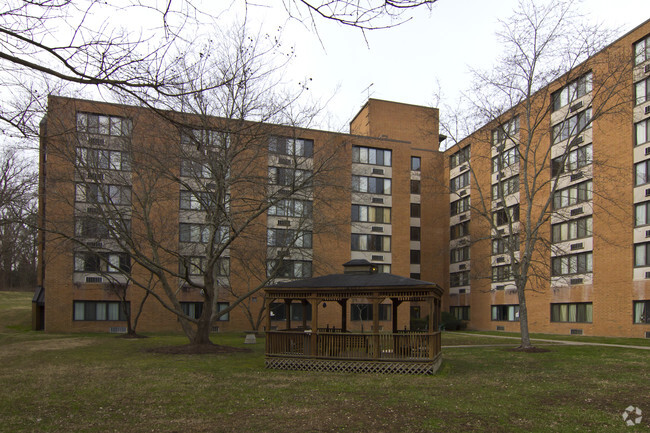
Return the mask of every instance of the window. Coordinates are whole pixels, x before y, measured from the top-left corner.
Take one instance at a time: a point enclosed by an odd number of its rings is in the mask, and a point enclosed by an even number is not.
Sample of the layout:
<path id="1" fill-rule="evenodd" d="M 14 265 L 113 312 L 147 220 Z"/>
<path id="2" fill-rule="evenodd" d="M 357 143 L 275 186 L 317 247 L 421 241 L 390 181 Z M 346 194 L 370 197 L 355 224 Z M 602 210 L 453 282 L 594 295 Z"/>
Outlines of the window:
<path id="1" fill-rule="evenodd" d="M 650 118 L 649 118 L 635 124 L 635 145 L 640 145 L 646 143 L 650 140 Z"/>
<path id="2" fill-rule="evenodd" d="M 313 157 L 313 140 L 308 139 L 277 137 L 273 136 L 269 138 L 269 152 L 276 154 L 293 156 L 304 157 Z"/>
<path id="3" fill-rule="evenodd" d="M 297 188 L 307 187 L 312 185 L 312 178 L 313 174 L 311 170 L 305 170 L 292 168 L 274 167 L 269 167 L 269 184 L 274 185 L 289 186 L 293 186 Z"/>
<path id="4" fill-rule="evenodd" d="M 421 214 L 421 205 L 418 203 L 411 203 L 410 206 L 410 217 L 415 218 L 420 218 Z"/>
<path id="5" fill-rule="evenodd" d="M 470 260 L 470 246 L 462 246 L 464 247 L 455 248 L 450 250 L 450 263 L 456 263 L 465 261 Z"/>
<path id="6" fill-rule="evenodd" d="M 391 193 L 391 179 L 373 177 L 359 176 L 352 175 L 352 191 L 357 192 L 390 195 Z"/>
<path id="7" fill-rule="evenodd" d="M 373 304 L 367 304 L 353 303 L 351 306 L 351 321 L 358 321 L 373 320 Z M 391 304 L 379 304 L 379 321 L 386 321 L 391 320 Z"/>
<path id="8" fill-rule="evenodd" d="M 451 306 L 450 309 L 450 314 L 452 315 L 459 320 L 469 321 L 470 319 L 470 307 L 468 306 Z"/>
<path id="9" fill-rule="evenodd" d="M 650 224 L 650 202 L 644 202 L 635 205 L 635 226 L 641 226 L 645 225 Z"/>
<path id="10" fill-rule="evenodd" d="M 641 267 L 650 266 L 650 242 L 646 243 L 636 244 L 634 246 L 635 248 L 634 253 L 635 267 Z"/>
<path id="11" fill-rule="evenodd" d="M 391 244 L 391 236 L 368 234 L 351 234 L 351 251 L 367 251 L 386 252 L 390 252 Z"/>
<path id="12" fill-rule="evenodd" d="M 591 120 L 592 110 L 591 107 L 569 118 L 554 126 L 553 127 L 553 144 L 566 140 L 570 137 L 576 136 L 585 130 L 591 128 Z"/>
<path id="13" fill-rule="evenodd" d="M 112 233 L 114 237 L 119 237 L 119 234 L 130 233 L 131 229 L 131 220 L 126 220 L 113 219 L 105 220 L 84 216 L 82 217 L 78 217 L 75 222 L 75 233 L 77 237 L 96 238 L 108 238 Z"/>
<path id="14" fill-rule="evenodd" d="M 635 186 L 643 185 L 650 182 L 649 172 L 650 174 L 650 160 L 646 160 L 639 163 L 635 164 L 634 169 L 635 167 Z"/>
<path id="15" fill-rule="evenodd" d="M 216 208 L 215 204 L 216 194 L 212 194 L 208 192 L 184 191 L 180 191 L 180 210 L 203 210 L 214 209 Z"/>
<path id="16" fill-rule="evenodd" d="M 391 223 L 391 208 L 362 205 L 352 205 L 351 218 L 353 222 L 361 222 L 384 223 Z"/>
<path id="17" fill-rule="evenodd" d="M 181 258 L 179 265 L 179 272 L 181 276 L 185 275 L 192 276 L 203 276 L 207 258 L 199 256 L 186 256 Z M 229 269 L 230 259 L 227 257 L 217 258 L 214 269 L 214 276 L 229 276 Z"/>
<path id="18" fill-rule="evenodd" d="M 310 278 L 312 275 L 312 261 L 294 260 L 269 260 L 267 263 L 267 276 L 270 277 L 274 275 L 278 278 Z"/>
<path id="19" fill-rule="evenodd" d="M 504 180 L 502 180 L 492 186 L 492 199 L 495 200 L 511 194 L 515 193 L 519 191 L 519 176 L 517 175 Z"/>
<path id="20" fill-rule="evenodd" d="M 420 180 L 411 180 L 410 183 L 410 193 L 413 194 L 420 194 L 421 192 L 421 184 Z"/>
<path id="21" fill-rule="evenodd" d="M 411 156 L 411 170 L 414 171 L 420 171 L 421 169 L 421 158 L 416 156 Z"/>
<path id="22" fill-rule="evenodd" d="M 130 136 L 132 129 L 132 120 L 122 117 L 85 113 L 77 113 L 77 131 L 95 134 L 101 134 L 115 136 Z"/>
<path id="23" fill-rule="evenodd" d="M 593 188 L 592 181 L 586 181 L 555 192 L 553 199 L 553 205 L 554 209 L 559 209 L 565 207 L 592 200 L 593 192 Z"/>
<path id="24" fill-rule="evenodd" d="M 352 151 L 352 162 L 355 163 L 368 164 L 384 166 L 391 166 L 391 150 L 380 149 L 357 146 L 353 146 Z"/>
<path id="25" fill-rule="evenodd" d="M 466 221 L 461 223 L 454 225 L 450 227 L 450 239 L 452 240 L 457 239 L 461 237 L 469 235 L 469 221 Z"/>
<path id="26" fill-rule="evenodd" d="M 492 239 L 492 254 L 495 255 L 507 253 L 511 251 L 518 252 L 520 248 L 518 235 L 510 235 L 512 236 L 507 236 L 497 239 Z"/>
<path id="27" fill-rule="evenodd" d="M 420 241 L 421 239 L 421 229 L 420 227 L 412 226 L 410 228 L 410 240 L 413 241 Z"/>
<path id="28" fill-rule="evenodd" d="M 561 276 L 577 274 L 592 273 L 593 257 L 591 252 L 585 252 L 587 253 L 582 253 L 557 257 L 552 258 L 552 276 Z"/>
<path id="29" fill-rule="evenodd" d="M 73 321 L 126 321 L 126 315 L 124 309 L 120 304 L 120 302 L 98 301 L 73 301 Z M 130 302 L 126 302 L 126 311 L 130 313 Z"/>
<path id="30" fill-rule="evenodd" d="M 638 42 L 634 45 L 635 59 L 635 65 L 638 65 L 644 62 L 650 58 L 650 36 L 646 36 L 645 38 Z"/>
<path id="31" fill-rule="evenodd" d="M 552 94 L 553 111 L 555 111 L 578 99 L 592 91 L 592 73 L 589 72 L 565 86 L 560 90 L 557 91 Z"/>
<path id="32" fill-rule="evenodd" d="M 583 218 L 564 222 L 552 225 L 552 242 L 559 242 L 583 238 L 592 236 L 593 230 L 593 218 L 590 216 Z"/>
<path id="33" fill-rule="evenodd" d="M 519 129 L 519 117 L 515 117 L 507 122 L 492 130 L 492 145 L 499 145 L 505 142 L 506 139 L 512 139 L 518 133 Z"/>
<path id="34" fill-rule="evenodd" d="M 311 304 L 291 303 L 290 306 L 290 319 L 293 321 L 303 321 L 303 315 L 305 316 L 305 320 L 310 321 L 312 318 L 312 309 Z M 285 321 L 287 316 L 286 312 L 287 308 L 285 303 L 277 303 L 275 302 L 270 304 L 270 310 L 271 320 L 278 321 Z"/>
<path id="35" fill-rule="evenodd" d="M 92 183 L 78 183 L 76 186 L 76 201 L 81 202 L 100 204 L 125 205 L 131 205 L 131 186 L 98 184 Z"/>
<path id="36" fill-rule="evenodd" d="M 492 268 L 492 282 L 498 282 L 509 281 L 513 279 L 513 277 L 511 274 L 511 264 L 506 264 L 508 265 L 494 266 Z"/>
<path id="37" fill-rule="evenodd" d="M 391 265 L 389 264 L 376 263 L 372 263 L 377 269 L 377 273 L 390 273 L 391 269 Z"/>
<path id="38" fill-rule="evenodd" d="M 272 228 L 267 230 L 267 245 L 271 247 L 284 247 L 307 248 L 312 248 L 312 231 L 305 231 L 290 229 L 278 229 Z"/>
<path id="39" fill-rule="evenodd" d="M 179 241 L 182 242 L 207 244 L 210 239 L 210 228 L 211 226 L 203 224 L 180 223 L 179 228 Z M 226 243 L 229 237 L 229 229 L 226 227 L 218 227 L 215 231 L 215 243 Z"/>
<path id="40" fill-rule="evenodd" d="M 470 275 L 469 271 L 462 271 L 460 272 L 450 273 L 450 287 L 456 287 L 465 286 L 469 285 L 470 279 Z"/>
<path id="41" fill-rule="evenodd" d="M 650 323 L 650 300 L 643 301 L 633 301 L 633 309 L 634 311 L 633 322 L 639 324 L 645 324 Z"/>
<path id="42" fill-rule="evenodd" d="M 275 204 L 270 206 L 268 210 L 268 215 L 272 216 L 295 217 L 301 217 L 310 218 L 312 215 L 313 205 L 311 201 L 294 199 L 282 199 Z"/>
<path id="43" fill-rule="evenodd" d="M 518 148 L 513 147 L 509 149 L 504 151 L 497 156 L 492 158 L 492 172 L 495 173 L 508 167 L 518 164 L 519 160 L 519 155 Z"/>
<path id="44" fill-rule="evenodd" d="M 230 133 L 216 130 L 198 129 L 182 129 L 180 135 L 181 144 L 188 144 L 199 149 L 201 146 L 218 147 L 223 149 L 230 147 Z"/>
<path id="45" fill-rule="evenodd" d="M 455 201 L 450 204 L 450 212 L 451 216 L 454 216 L 461 213 L 468 211 L 470 208 L 470 200 L 469 196 L 468 196 L 456 201 Z"/>
<path id="46" fill-rule="evenodd" d="M 453 154 L 449 157 L 450 163 L 450 170 L 470 160 L 470 146 L 466 146 Z"/>
<path id="47" fill-rule="evenodd" d="M 180 302 L 183 313 L 187 316 L 193 319 L 200 319 L 203 309 L 203 302 Z M 217 312 L 221 312 L 229 307 L 229 302 L 217 302 Z M 225 313 L 217 318 L 218 321 L 229 321 L 229 313 Z"/>
<path id="48" fill-rule="evenodd" d="M 519 204 L 506 208 L 499 209 L 492 213 L 493 222 L 495 226 L 499 226 L 507 224 L 514 224 L 519 221 Z"/>
<path id="49" fill-rule="evenodd" d="M 106 273 L 130 273 L 131 269 L 131 264 L 130 257 L 127 253 L 107 252 L 96 253 L 92 252 L 75 252 L 74 257 L 74 272 L 81 272 Z"/>
<path id="50" fill-rule="evenodd" d="M 131 159 L 129 153 L 115 150 L 85 148 L 81 148 L 77 148 L 77 162 L 82 168 L 93 169 L 102 169 L 126 171 L 131 171 Z"/>
<path id="51" fill-rule="evenodd" d="M 491 321 L 519 321 L 519 305 L 491 305 Z"/>
<path id="52" fill-rule="evenodd" d="M 410 250 L 410 264 L 420 264 L 421 260 L 421 251 L 419 250 Z"/>
<path id="53" fill-rule="evenodd" d="M 187 159 L 181 159 L 180 175 L 184 177 L 201 178 L 211 178 L 212 174 L 209 165 L 206 163 L 204 163 Z"/>
<path id="54" fill-rule="evenodd" d="M 593 308 L 592 303 L 561 303 L 557 304 L 551 304 L 551 322 L 589 323 L 591 323 L 593 318 Z"/>
<path id="55" fill-rule="evenodd" d="M 593 160 L 593 154 L 592 145 L 590 144 L 569 152 L 568 155 L 563 155 L 553 159 L 551 168 L 552 176 L 556 176 L 566 171 L 572 171 L 583 167 L 592 164 Z M 562 165 L 562 161 L 566 157 L 564 167 Z"/>
<path id="56" fill-rule="evenodd" d="M 450 190 L 453 192 L 463 188 L 469 185 L 470 179 L 470 175 L 469 171 L 465 172 L 458 176 L 450 180 Z"/>
<path id="57" fill-rule="evenodd" d="M 640 81 L 635 84 L 635 100 L 637 105 L 644 103 L 650 100 L 650 77 Z"/>

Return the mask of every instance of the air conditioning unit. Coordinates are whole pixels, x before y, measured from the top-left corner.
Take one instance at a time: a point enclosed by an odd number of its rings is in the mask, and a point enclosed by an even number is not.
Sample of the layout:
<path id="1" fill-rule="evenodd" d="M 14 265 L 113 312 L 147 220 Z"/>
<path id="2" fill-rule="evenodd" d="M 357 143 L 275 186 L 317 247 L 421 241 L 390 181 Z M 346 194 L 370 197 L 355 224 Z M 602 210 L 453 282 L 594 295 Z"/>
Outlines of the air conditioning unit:
<path id="1" fill-rule="evenodd" d="M 278 158 L 278 163 L 284 165 L 289 165 L 291 164 L 291 160 L 287 158 Z"/>
<path id="2" fill-rule="evenodd" d="M 466 289 L 459 289 L 458 292 L 460 294 L 464 294 L 466 293 Z"/>
<path id="3" fill-rule="evenodd" d="M 497 287 L 496 285 L 496 290 L 503 290 L 505 289 L 505 285 L 498 285 Z"/>
<path id="4" fill-rule="evenodd" d="M 571 285 L 581 284 L 585 281 L 584 280 L 583 278 L 573 278 L 569 280 Z"/>
<path id="5" fill-rule="evenodd" d="M 583 213 L 584 211 L 582 207 L 580 207 L 578 208 L 573 209 L 570 211 L 570 215 L 573 216 L 578 215 Z"/>
<path id="6" fill-rule="evenodd" d="M 583 330 L 581 329 L 571 329 L 570 332 L 571 335 L 583 335 Z"/>
<path id="7" fill-rule="evenodd" d="M 90 214 L 98 214 L 100 213 L 100 209 L 98 207 L 94 206 L 90 206 L 86 208 L 86 212 Z"/>
<path id="8" fill-rule="evenodd" d="M 98 242 L 89 242 L 88 245 L 89 247 L 94 248 L 103 248 L 103 243 L 100 241 L 96 241 Z"/>
<path id="9" fill-rule="evenodd" d="M 467 194 L 467 190 L 464 190 L 458 193 L 459 196 L 463 196 Z"/>
<path id="10" fill-rule="evenodd" d="M 570 249 L 571 251 L 578 250 L 584 248 L 584 244 L 581 242 L 582 243 L 578 243 L 572 244 L 570 245 Z"/>
<path id="11" fill-rule="evenodd" d="M 579 102 L 575 104 L 570 107 L 570 112 L 574 112 L 583 107 L 583 102 L 581 101 Z"/>
<path id="12" fill-rule="evenodd" d="M 646 272 L 645 275 L 645 279 L 650 279 L 650 272 Z"/>
<path id="13" fill-rule="evenodd" d="M 505 257 L 499 257 L 496 259 L 496 263 L 504 263 L 505 261 Z"/>
<path id="14" fill-rule="evenodd" d="M 650 114 L 650 105 L 649 105 L 645 107 L 644 110 L 644 114 Z"/>
<path id="15" fill-rule="evenodd" d="M 103 283 L 103 279 L 102 277 L 94 276 L 86 276 L 85 278 L 85 282 L 88 283 Z"/>
<path id="16" fill-rule="evenodd" d="M 505 327 L 503 326 L 496 326 L 496 330 L 499 331 L 504 331 L 505 329 Z"/>
<path id="17" fill-rule="evenodd" d="M 646 236 L 646 238 L 650 237 L 650 230 L 646 230 L 645 238 Z"/>
<path id="18" fill-rule="evenodd" d="M 382 198 L 373 197 L 371 201 L 373 203 L 379 203 L 383 204 L 384 203 L 384 199 Z"/>
<path id="19" fill-rule="evenodd" d="M 647 196 L 645 197 L 650 196 L 650 188 L 647 188 L 645 191 L 645 196 Z"/>
<path id="20" fill-rule="evenodd" d="M 571 174 L 570 179 L 570 181 L 574 181 L 582 178 L 583 177 L 583 173 L 582 172 L 578 172 L 578 173 Z"/>
<path id="21" fill-rule="evenodd" d="M 376 261 L 382 261 L 384 260 L 384 256 L 380 255 L 372 255 L 371 258 L 371 260 Z"/>
<path id="22" fill-rule="evenodd" d="M 459 271 L 460 270 L 462 270 L 466 269 L 467 265 L 466 264 L 462 264 L 458 266 Z"/>
<path id="23" fill-rule="evenodd" d="M 288 220 L 278 220 L 277 225 L 278 226 L 283 226 L 287 227 L 291 225 L 291 222 Z"/>
<path id="24" fill-rule="evenodd" d="M 645 155 L 649 155 L 650 153 L 650 146 L 648 147 L 646 147 L 645 150 Z"/>
<path id="25" fill-rule="evenodd" d="M 466 170 L 467 168 L 468 170 L 468 166 L 467 164 L 463 164 L 460 168 L 459 170 L 461 171 L 461 172 Z"/>
<path id="26" fill-rule="evenodd" d="M 650 64 L 646 64 L 648 65 L 645 65 L 644 69 L 644 73 L 650 73 Z"/>
<path id="27" fill-rule="evenodd" d="M 462 214 L 461 216 L 460 214 L 459 220 L 462 221 L 466 220 L 468 218 L 467 215 L 468 214 Z"/>
<path id="28" fill-rule="evenodd" d="M 583 136 L 580 136 L 576 137 L 571 141 L 571 145 L 578 145 L 584 142 L 584 138 Z"/>
<path id="29" fill-rule="evenodd" d="M 380 226 L 372 226 L 371 229 L 372 232 L 383 232 L 384 230 L 384 228 Z"/>
<path id="30" fill-rule="evenodd" d="M 372 170 L 372 174 L 377 174 L 382 175 L 384 174 L 384 170 L 383 169 L 373 168 Z"/>
<path id="31" fill-rule="evenodd" d="M 90 137 L 88 141 L 89 143 L 89 145 L 96 146 L 104 146 L 105 142 L 104 138 L 102 138 Z"/>

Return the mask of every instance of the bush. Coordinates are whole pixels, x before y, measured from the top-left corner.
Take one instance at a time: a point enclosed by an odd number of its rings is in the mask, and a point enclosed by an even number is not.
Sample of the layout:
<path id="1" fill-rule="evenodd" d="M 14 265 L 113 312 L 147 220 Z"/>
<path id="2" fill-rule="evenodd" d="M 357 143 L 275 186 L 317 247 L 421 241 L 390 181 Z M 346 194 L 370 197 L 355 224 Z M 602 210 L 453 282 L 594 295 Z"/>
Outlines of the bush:
<path id="1" fill-rule="evenodd" d="M 448 312 L 442 312 L 441 317 L 441 321 L 442 329 L 450 331 L 461 330 L 465 330 L 467 323 L 457 318 L 452 314 Z"/>

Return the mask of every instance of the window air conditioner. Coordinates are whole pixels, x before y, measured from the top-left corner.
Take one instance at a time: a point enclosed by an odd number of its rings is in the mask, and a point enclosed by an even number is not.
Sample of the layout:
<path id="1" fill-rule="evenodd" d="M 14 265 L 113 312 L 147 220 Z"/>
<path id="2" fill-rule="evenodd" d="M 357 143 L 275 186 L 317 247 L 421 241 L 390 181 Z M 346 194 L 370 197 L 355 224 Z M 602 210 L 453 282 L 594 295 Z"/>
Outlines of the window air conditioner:
<path id="1" fill-rule="evenodd" d="M 649 105 L 645 107 L 644 110 L 644 114 L 650 114 L 650 105 Z"/>
<path id="2" fill-rule="evenodd" d="M 103 282 L 103 278 L 102 277 L 92 276 L 86 276 L 85 278 L 85 282 L 88 283 L 101 283 Z"/>
<path id="3" fill-rule="evenodd" d="M 574 112 L 583 107 L 583 102 L 581 101 L 577 103 L 570 107 L 570 112 Z"/>
<path id="4" fill-rule="evenodd" d="M 650 64 L 646 64 L 648 65 L 645 65 L 644 69 L 644 73 L 650 73 Z"/>

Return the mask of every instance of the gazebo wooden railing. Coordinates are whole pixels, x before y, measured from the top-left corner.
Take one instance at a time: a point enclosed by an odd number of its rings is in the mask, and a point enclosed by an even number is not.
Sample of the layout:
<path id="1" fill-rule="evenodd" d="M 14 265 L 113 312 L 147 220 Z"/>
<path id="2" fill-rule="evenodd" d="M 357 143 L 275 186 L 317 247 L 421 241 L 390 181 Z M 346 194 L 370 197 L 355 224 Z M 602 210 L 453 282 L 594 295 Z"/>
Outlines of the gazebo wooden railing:
<path id="1" fill-rule="evenodd" d="M 442 288 L 433 283 L 387 274 L 378 274 L 373 266 L 365 260 L 354 260 L 345 264 L 346 273 L 280 283 L 266 288 L 267 327 L 266 338 L 266 368 L 329 371 L 431 374 L 437 370 L 441 361 L 441 343 L 439 330 Z M 428 312 L 427 331 L 419 332 L 411 330 L 398 331 L 398 313 L 403 302 L 414 302 L 424 306 Z M 372 304 L 372 332 L 348 332 L 348 323 L 351 319 L 348 303 L 354 299 L 367 299 Z M 337 328 L 319 327 L 319 308 L 324 310 L 326 302 L 340 305 Z M 271 330 L 271 303 L 277 300 L 285 301 L 285 330 Z M 290 305 L 294 302 L 300 302 L 306 312 L 309 305 L 312 313 L 309 326 L 304 314 L 301 329 L 295 329 L 291 322 Z M 379 324 L 380 304 L 390 300 L 392 325 L 391 332 L 381 331 Z"/>
<path id="2" fill-rule="evenodd" d="M 374 333 L 359 333 L 292 331 L 271 331 L 266 333 L 266 357 L 287 357 L 347 360 L 366 360 L 377 361 L 388 360 L 411 361 L 428 361 L 435 360 L 441 349 L 440 332 L 408 332 L 390 333 L 386 332 Z"/>

